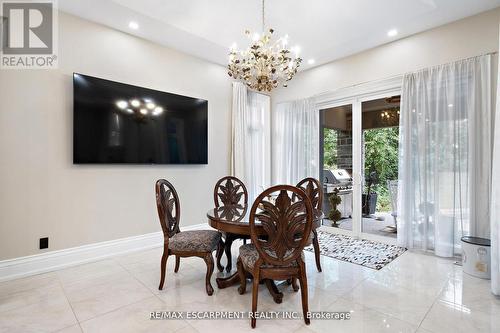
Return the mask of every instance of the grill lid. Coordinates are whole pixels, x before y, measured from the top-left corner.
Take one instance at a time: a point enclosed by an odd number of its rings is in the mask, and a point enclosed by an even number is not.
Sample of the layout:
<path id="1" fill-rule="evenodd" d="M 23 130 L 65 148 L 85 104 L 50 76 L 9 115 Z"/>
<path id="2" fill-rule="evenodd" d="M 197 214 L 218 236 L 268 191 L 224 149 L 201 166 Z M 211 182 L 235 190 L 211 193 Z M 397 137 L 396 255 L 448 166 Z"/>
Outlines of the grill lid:
<path id="1" fill-rule="evenodd" d="M 339 183 L 348 183 L 352 181 L 352 179 L 349 173 L 344 169 L 339 169 L 333 170 L 325 169 L 324 172 L 324 183 L 336 184 Z"/>

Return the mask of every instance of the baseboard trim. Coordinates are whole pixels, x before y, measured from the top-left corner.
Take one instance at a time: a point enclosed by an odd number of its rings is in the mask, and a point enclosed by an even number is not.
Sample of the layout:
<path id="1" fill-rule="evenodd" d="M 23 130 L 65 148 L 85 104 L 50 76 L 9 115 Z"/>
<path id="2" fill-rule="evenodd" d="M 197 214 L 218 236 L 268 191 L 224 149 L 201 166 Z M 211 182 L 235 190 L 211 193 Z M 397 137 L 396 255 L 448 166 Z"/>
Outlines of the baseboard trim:
<path id="1" fill-rule="evenodd" d="M 152 233 L 96 243 L 65 249 L 0 261 L 0 282 L 11 280 L 52 271 L 68 267 L 95 261 L 123 254 L 160 247 L 163 243 L 163 235 L 161 231 Z M 206 224 L 195 225 L 183 227 L 182 230 L 194 230 L 206 228 Z"/>

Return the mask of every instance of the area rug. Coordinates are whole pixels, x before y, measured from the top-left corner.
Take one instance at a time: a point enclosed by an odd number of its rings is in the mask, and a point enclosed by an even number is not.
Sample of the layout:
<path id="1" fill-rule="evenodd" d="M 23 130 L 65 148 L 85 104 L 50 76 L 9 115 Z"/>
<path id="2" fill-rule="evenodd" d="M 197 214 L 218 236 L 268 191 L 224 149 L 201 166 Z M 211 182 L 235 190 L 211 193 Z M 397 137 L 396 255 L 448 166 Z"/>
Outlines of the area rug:
<path id="1" fill-rule="evenodd" d="M 407 248 L 362 239 L 358 239 L 348 236 L 317 230 L 321 254 L 337 259 L 349 262 L 378 270 L 382 268 L 386 265 L 405 252 Z M 305 248 L 308 251 L 314 252 L 312 245 Z"/>

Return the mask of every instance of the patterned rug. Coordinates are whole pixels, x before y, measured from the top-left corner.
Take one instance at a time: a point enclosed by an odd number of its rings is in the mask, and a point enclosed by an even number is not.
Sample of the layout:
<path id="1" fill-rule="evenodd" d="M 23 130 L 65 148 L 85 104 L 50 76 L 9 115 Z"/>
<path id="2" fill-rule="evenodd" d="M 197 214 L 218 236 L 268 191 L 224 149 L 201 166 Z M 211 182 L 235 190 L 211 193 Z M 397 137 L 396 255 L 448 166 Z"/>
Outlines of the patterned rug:
<path id="1" fill-rule="evenodd" d="M 317 230 L 321 254 L 337 259 L 357 264 L 374 269 L 379 270 L 405 252 L 406 248 L 399 247 L 394 245 L 390 245 L 378 242 L 361 239 L 356 239 L 348 236 Z M 314 252 L 312 245 L 305 248 L 308 251 Z"/>

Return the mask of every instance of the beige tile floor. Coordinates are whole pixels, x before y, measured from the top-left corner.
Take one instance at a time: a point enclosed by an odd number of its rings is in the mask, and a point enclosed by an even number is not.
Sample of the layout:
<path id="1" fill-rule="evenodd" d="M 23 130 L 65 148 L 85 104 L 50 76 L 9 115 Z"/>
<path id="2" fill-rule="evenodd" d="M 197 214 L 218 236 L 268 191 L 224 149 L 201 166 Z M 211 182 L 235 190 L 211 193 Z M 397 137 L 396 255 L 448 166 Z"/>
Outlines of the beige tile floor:
<path id="1" fill-rule="evenodd" d="M 169 320 L 149 320 L 150 311 L 221 310 L 250 311 L 251 293 L 239 295 L 235 287 L 221 290 L 216 289 L 212 297 L 207 296 L 204 289 L 205 262 L 196 258 L 182 259 L 179 273 L 173 274 L 173 260 L 169 260 L 166 287 L 163 291 L 158 291 L 160 249 L 153 249 L 21 279 L 0 283 L 0 332 L 220 332 L 238 332 L 251 331 L 248 320 L 205 320 L 201 321 Z M 408 252 L 379 271 L 322 256 L 323 273 L 317 273 L 312 253 L 306 252 L 308 274 L 310 311 L 351 311 L 352 319 L 347 321 L 313 320 L 308 327 L 300 320 L 258 320 L 256 332 L 416 332 L 420 333 L 469 332 L 500 332 L 500 300 L 489 293 L 489 281 L 476 279 L 466 275 L 452 261 L 416 253 Z M 259 297 L 259 310 L 300 311 L 300 293 L 294 293 L 290 287 L 280 286 L 285 294 L 283 304 L 274 304 L 266 289 L 262 288 Z M 236 256 L 238 244 L 234 243 Z"/>

